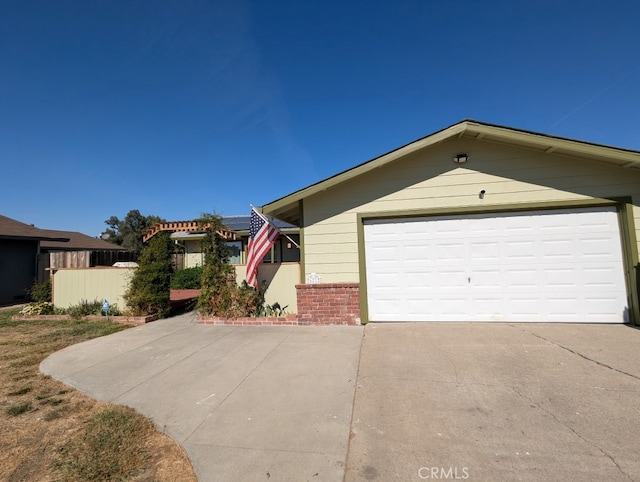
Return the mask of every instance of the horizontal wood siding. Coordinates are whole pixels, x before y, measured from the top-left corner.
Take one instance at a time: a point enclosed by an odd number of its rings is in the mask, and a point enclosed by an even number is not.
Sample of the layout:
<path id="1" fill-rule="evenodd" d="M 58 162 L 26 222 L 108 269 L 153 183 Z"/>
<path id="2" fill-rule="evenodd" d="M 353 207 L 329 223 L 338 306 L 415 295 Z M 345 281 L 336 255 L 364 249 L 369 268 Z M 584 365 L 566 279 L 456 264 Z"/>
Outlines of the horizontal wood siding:
<path id="1" fill-rule="evenodd" d="M 419 152 L 361 176 L 347 183 L 309 197 L 304 203 L 304 220 L 305 274 L 318 273 L 322 283 L 347 282 L 359 282 L 357 214 L 456 208 L 465 209 L 477 207 L 509 207 L 518 204 L 577 201 L 590 199 L 633 196 L 636 237 L 640 253 L 640 171 L 616 167 L 602 162 L 572 158 L 506 146 L 484 141 L 465 139 L 451 139 L 423 152 Z M 457 165 L 452 162 L 453 154 L 465 151 L 471 157 L 467 164 Z M 480 190 L 486 190 L 484 199 L 479 199 Z"/>

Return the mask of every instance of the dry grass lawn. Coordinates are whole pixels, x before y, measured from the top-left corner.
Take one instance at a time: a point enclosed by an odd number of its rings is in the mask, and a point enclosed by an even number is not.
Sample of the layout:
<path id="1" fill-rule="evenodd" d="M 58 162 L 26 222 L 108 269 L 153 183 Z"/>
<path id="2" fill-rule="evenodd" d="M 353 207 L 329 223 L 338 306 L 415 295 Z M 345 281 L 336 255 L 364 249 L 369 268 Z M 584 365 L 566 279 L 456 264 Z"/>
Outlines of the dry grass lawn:
<path id="1" fill-rule="evenodd" d="M 51 378 L 43 376 L 38 369 L 40 362 L 50 354 L 69 345 L 128 328 L 112 322 L 67 321 L 12 321 L 10 317 L 18 311 L 2 309 L 0 315 L 0 481 L 106 480 L 159 481 L 195 481 L 196 477 L 189 461 L 182 449 L 169 437 L 157 431 L 149 420 L 130 409 L 97 402 Z"/>

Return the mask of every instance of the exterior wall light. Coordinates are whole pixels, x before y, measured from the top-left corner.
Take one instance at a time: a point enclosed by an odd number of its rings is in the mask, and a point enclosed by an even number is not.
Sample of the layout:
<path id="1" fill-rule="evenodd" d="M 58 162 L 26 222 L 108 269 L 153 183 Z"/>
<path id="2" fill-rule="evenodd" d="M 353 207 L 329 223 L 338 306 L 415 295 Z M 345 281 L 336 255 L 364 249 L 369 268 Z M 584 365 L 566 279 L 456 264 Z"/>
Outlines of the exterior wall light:
<path id="1" fill-rule="evenodd" d="M 461 164 L 466 163 L 469 159 L 468 155 L 466 153 L 462 153 L 460 154 L 456 154 L 453 159 L 453 162 L 459 164 Z"/>

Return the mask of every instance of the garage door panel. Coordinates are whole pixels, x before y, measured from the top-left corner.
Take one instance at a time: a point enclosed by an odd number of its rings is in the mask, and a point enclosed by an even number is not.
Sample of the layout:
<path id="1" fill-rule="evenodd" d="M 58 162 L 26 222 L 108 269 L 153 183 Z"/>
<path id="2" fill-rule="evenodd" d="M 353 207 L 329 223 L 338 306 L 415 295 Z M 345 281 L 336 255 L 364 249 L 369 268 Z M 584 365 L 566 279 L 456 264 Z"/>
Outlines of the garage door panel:
<path id="1" fill-rule="evenodd" d="M 452 261 L 463 262 L 464 260 L 463 254 L 465 247 L 464 243 L 460 242 L 456 242 L 439 240 L 432 246 L 427 246 L 426 249 L 432 248 L 435 251 L 431 251 L 433 254 L 432 258 L 435 262 L 440 263 Z"/>
<path id="2" fill-rule="evenodd" d="M 374 256 L 378 264 L 394 264 L 399 262 L 399 255 L 400 253 L 396 246 L 389 244 L 391 245 L 379 245 L 375 250 Z"/>
<path id="3" fill-rule="evenodd" d="M 433 275 L 434 285 L 435 290 L 448 290 L 455 289 L 466 292 L 466 287 L 461 283 L 461 279 L 466 279 L 466 270 L 462 269 L 455 270 L 451 269 L 440 269 L 437 275 Z"/>
<path id="4" fill-rule="evenodd" d="M 501 291 L 505 286 L 505 280 L 502 274 L 501 270 L 493 268 L 494 269 L 486 269 L 478 268 L 468 274 L 467 279 L 468 284 L 473 285 L 473 290 L 492 290 Z"/>
<path id="5" fill-rule="evenodd" d="M 513 239 L 505 239 L 502 243 L 502 249 L 501 254 L 512 262 L 519 262 L 523 261 L 536 262 L 536 257 L 534 254 L 537 242 L 531 240 Z"/>
<path id="6" fill-rule="evenodd" d="M 582 271 L 582 282 L 584 287 L 590 289 L 597 289 L 601 290 L 608 289 L 617 291 L 618 273 L 614 268 L 607 266 L 601 267 L 590 267 Z"/>
<path id="7" fill-rule="evenodd" d="M 402 252 L 404 259 L 411 260 L 411 263 L 429 264 L 430 259 L 432 255 L 429 249 L 427 249 L 423 246 L 413 246 L 409 244 L 402 246 Z"/>
<path id="8" fill-rule="evenodd" d="M 591 208 L 586 209 L 474 215 L 464 217 L 418 218 L 365 222 L 365 262 L 367 277 L 369 316 L 371 321 L 511 321 L 624 322 L 627 310 L 621 246 L 616 210 L 612 208 Z"/>
<path id="9" fill-rule="evenodd" d="M 537 279 L 538 273 L 537 269 L 526 266 L 524 267 L 514 267 L 509 269 L 506 274 L 507 284 L 514 289 L 530 289 L 538 286 Z"/>
<path id="10" fill-rule="evenodd" d="M 484 297 L 480 295 L 475 297 L 474 308 L 474 315 L 483 319 L 487 317 L 498 316 L 502 316 L 505 311 L 504 303 L 502 297 L 492 296 L 494 297 Z"/>
<path id="11" fill-rule="evenodd" d="M 558 268 L 551 266 L 546 266 L 541 270 L 544 274 L 544 287 L 546 290 L 563 289 L 577 289 L 577 284 L 581 284 L 582 281 L 579 277 L 579 269 L 574 267 Z"/>
<path id="12" fill-rule="evenodd" d="M 486 240 L 484 241 L 471 241 L 470 244 L 471 251 L 470 252 L 470 260 L 472 263 L 476 262 L 487 263 L 499 261 L 500 257 L 501 246 L 499 240 Z"/>
<path id="13" fill-rule="evenodd" d="M 579 246 L 580 248 L 580 254 L 585 261 L 594 262 L 602 261 L 603 262 L 609 262 L 617 258 L 616 253 L 619 250 L 610 240 L 601 238 L 584 239 Z"/>
<path id="14" fill-rule="evenodd" d="M 414 273 L 406 273 L 406 274 L 403 280 L 404 281 L 403 285 L 405 285 L 408 293 L 416 292 L 421 295 L 428 289 L 433 289 L 435 280 L 427 273 L 423 272 L 416 272 Z"/>

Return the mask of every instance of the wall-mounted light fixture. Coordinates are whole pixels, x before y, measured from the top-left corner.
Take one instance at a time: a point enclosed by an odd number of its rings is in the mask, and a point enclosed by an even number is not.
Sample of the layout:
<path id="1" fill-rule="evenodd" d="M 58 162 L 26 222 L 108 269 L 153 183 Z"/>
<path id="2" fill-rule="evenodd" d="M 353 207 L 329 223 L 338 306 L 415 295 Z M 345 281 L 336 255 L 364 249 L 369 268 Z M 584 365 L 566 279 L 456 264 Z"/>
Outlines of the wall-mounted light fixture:
<path id="1" fill-rule="evenodd" d="M 468 155 L 465 153 L 459 153 L 461 154 L 456 154 L 453 158 L 453 162 L 458 164 L 462 164 L 467 162 L 469 159 Z"/>

